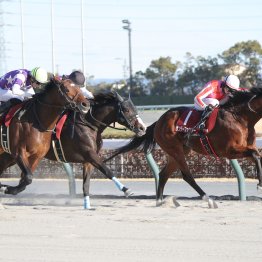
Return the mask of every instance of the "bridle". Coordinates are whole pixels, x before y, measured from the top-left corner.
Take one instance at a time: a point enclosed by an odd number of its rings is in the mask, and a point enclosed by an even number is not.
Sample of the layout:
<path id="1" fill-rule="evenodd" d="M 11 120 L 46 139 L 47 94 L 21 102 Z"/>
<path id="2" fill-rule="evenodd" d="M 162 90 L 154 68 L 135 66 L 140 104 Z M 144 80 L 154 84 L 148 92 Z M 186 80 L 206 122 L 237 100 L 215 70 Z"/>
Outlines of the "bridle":
<path id="1" fill-rule="evenodd" d="M 252 108 L 250 104 L 252 100 L 257 96 L 255 95 L 252 97 L 251 98 L 248 102 L 247 104 L 250 111 L 255 113 L 259 113 L 257 112 L 253 109 Z"/>
<path id="2" fill-rule="evenodd" d="M 69 109 L 76 110 L 74 109 L 79 109 L 79 108 L 75 102 L 78 97 L 81 93 L 81 91 L 77 92 L 75 96 L 72 98 L 67 95 L 66 89 L 63 84 L 57 84 L 59 94 L 65 99 L 67 103 L 64 105 L 55 105 L 41 101 L 40 101 L 38 96 L 36 96 L 36 101 L 40 104 L 47 106 L 56 108 Z"/>
<path id="3" fill-rule="evenodd" d="M 117 130 L 125 130 L 126 132 L 126 128 L 119 128 L 115 127 L 115 123 L 117 122 L 125 124 L 131 131 L 134 131 L 135 129 L 135 125 L 137 118 L 138 115 L 136 110 L 134 110 L 134 112 L 132 115 L 128 116 L 125 115 L 123 108 L 123 104 L 128 102 L 131 103 L 132 103 L 129 99 L 128 100 L 118 101 L 118 108 L 117 119 L 114 123 L 114 126 L 109 125 L 97 119 L 93 116 L 92 111 L 93 106 L 90 107 L 89 114 L 93 120 L 105 127 L 108 127 Z"/>
<path id="4" fill-rule="evenodd" d="M 64 85 L 60 83 L 59 84 L 55 83 L 57 86 L 59 94 L 65 99 L 67 103 L 64 105 L 55 105 L 41 101 L 39 98 L 40 94 L 36 95 L 35 97 L 36 104 L 35 103 L 33 103 L 33 112 L 38 123 L 41 129 L 47 132 L 54 132 L 56 125 L 55 125 L 53 129 L 46 129 L 41 122 L 36 111 L 36 105 L 37 102 L 38 103 L 41 105 L 55 108 L 59 108 L 63 111 L 65 109 L 70 109 L 74 111 L 78 110 L 79 111 L 80 111 L 79 107 L 76 102 L 76 100 L 81 93 L 81 91 L 80 89 L 73 98 L 69 97 L 67 94 L 66 89 Z"/>

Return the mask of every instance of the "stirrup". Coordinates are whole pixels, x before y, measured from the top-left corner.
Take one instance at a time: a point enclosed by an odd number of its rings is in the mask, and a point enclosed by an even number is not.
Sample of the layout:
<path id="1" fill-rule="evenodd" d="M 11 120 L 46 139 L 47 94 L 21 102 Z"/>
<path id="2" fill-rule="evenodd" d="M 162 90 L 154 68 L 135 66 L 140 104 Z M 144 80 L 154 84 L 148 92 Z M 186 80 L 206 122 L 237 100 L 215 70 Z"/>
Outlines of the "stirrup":
<path id="1" fill-rule="evenodd" d="M 205 128 L 205 123 L 203 122 L 199 124 L 198 127 L 200 130 L 204 130 Z"/>

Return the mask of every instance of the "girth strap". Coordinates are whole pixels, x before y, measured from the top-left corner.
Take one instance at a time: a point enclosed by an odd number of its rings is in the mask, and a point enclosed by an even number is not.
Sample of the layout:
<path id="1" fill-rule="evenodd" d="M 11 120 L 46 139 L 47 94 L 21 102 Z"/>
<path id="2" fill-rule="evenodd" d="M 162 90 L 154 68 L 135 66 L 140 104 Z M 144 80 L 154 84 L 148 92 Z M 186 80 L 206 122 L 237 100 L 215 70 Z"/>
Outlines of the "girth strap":
<path id="1" fill-rule="evenodd" d="M 67 162 L 65 158 L 65 157 L 62 145 L 61 140 L 56 138 L 55 135 L 53 135 L 52 140 L 52 146 L 54 153 L 55 156 L 58 162 L 65 163 Z"/>

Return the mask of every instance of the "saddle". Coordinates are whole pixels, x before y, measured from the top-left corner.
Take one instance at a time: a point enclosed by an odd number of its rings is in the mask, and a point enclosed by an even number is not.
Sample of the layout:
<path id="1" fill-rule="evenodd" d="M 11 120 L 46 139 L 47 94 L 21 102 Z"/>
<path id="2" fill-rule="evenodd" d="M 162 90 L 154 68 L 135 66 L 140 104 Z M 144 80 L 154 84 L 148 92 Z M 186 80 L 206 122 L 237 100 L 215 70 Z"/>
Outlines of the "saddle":
<path id="1" fill-rule="evenodd" d="M 198 136 L 202 145 L 208 156 L 212 155 L 219 159 L 212 146 L 211 145 L 207 136 L 207 134 L 211 132 L 213 129 L 215 125 L 217 117 L 218 112 L 218 108 L 215 108 L 210 114 L 208 118 L 202 118 L 202 114 L 205 113 L 201 111 L 197 111 L 197 110 L 193 108 L 190 108 L 183 112 L 181 116 L 177 122 L 176 129 L 179 133 L 180 132 L 186 133 L 186 139 L 187 137 L 186 145 L 189 145 L 189 141 L 191 136 Z"/>
<path id="2" fill-rule="evenodd" d="M 200 132 L 198 125 L 201 119 L 202 115 L 203 112 L 197 110 L 193 108 L 188 108 L 188 109 L 184 111 L 178 120 L 176 124 L 176 131 L 179 132 L 186 133 L 190 133 L 195 135 L 199 135 L 199 130 Z M 204 125 L 203 131 L 205 135 L 212 131 L 215 125 L 216 120 L 218 112 L 218 108 L 215 108 L 211 113 L 208 118 L 203 120 L 205 121 L 204 122 L 200 123 Z"/>
<path id="3" fill-rule="evenodd" d="M 11 153 L 10 149 L 9 134 L 9 128 L 11 121 L 15 115 L 19 113 L 21 110 L 24 104 L 22 103 L 12 106 L 7 112 L 2 113 L 0 117 L 0 139 L 1 145 L 4 151 L 8 153 Z"/>

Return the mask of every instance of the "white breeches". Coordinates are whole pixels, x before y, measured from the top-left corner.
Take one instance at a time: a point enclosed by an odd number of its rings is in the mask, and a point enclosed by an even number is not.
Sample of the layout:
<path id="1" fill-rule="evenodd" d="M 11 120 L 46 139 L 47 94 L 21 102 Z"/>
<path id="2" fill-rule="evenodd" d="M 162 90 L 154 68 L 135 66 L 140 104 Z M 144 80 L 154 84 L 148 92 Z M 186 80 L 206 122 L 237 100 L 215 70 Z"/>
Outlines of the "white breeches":
<path id="1" fill-rule="evenodd" d="M 13 94 L 12 90 L 1 89 L 0 87 L 0 100 L 1 102 L 5 102 L 11 99 L 12 98 L 16 98 L 22 101 L 26 98 L 31 98 L 35 93 L 33 89 L 34 88 L 26 89 L 28 90 L 24 91 L 24 94 L 22 95 L 17 95 Z"/>
<path id="2" fill-rule="evenodd" d="M 206 105 L 203 109 L 198 103 L 196 99 L 195 98 L 194 105 L 194 106 L 197 110 L 202 111 L 204 110 L 206 106 L 211 104 L 213 106 L 217 106 L 219 105 L 219 101 L 217 99 L 213 98 L 203 98 L 203 100 L 202 100 Z"/>

